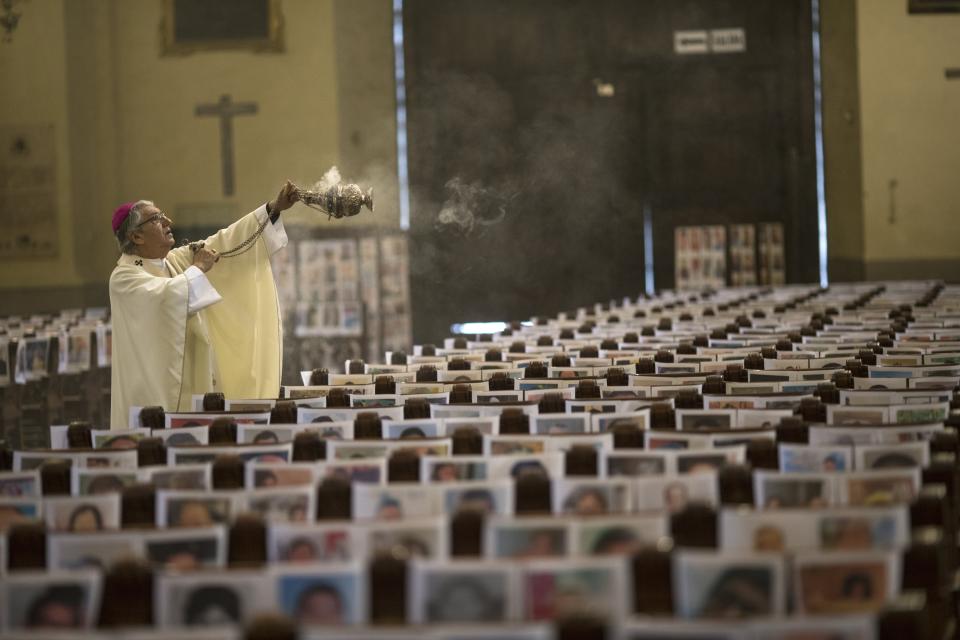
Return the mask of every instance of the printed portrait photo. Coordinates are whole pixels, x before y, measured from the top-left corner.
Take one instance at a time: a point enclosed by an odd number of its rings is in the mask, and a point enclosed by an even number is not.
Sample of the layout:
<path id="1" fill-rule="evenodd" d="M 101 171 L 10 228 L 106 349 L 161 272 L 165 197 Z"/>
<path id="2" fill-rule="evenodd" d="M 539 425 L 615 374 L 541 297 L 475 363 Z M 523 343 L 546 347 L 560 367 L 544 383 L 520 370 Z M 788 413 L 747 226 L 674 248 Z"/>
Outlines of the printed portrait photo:
<path id="1" fill-rule="evenodd" d="M 798 611 L 811 614 L 841 614 L 870 612 L 878 609 L 895 594 L 899 587 L 895 573 L 895 558 L 893 554 L 874 553 L 870 554 L 822 554 L 818 556 L 798 556 L 795 561 L 795 575 Z"/>
<path id="2" fill-rule="evenodd" d="M 272 562 L 306 563 L 325 562 L 339 562 L 366 557 L 362 529 L 349 525 L 295 524 L 273 523 L 268 533 L 268 555 Z"/>
<path id="3" fill-rule="evenodd" d="M 523 605 L 522 618 L 526 620 L 552 620 L 560 616 L 591 615 L 615 619 L 619 617 L 626 605 L 623 588 L 623 562 L 613 559 L 594 558 L 587 560 L 568 560 L 560 562 L 531 562 L 520 567 L 520 579 Z"/>
<path id="4" fill-rule="evenodd" d="M 488 556 L 498 558 L 514 558 L 521 559 L 545 557 L 559 557 L 567 555 L 570 543 L 569 525 L 565 522 L 551 519 L 532 519 L 524 518 L 522 521 L 488 519 L 485 548 Z"/>
<path id="5" fill-rule="evenodd" d="M 226 565 L 226 529 L 220 525 L 198 529 L 160 530 L 140 534 L 143 539 L 145 558 L 156 567 L 172 571 L 194 571 L 200 569 L 222 567 Z"/>
<path id="6" fill-rule="evenodd" d="M 5 576 L 5 610 L 7 614 L 6 629 L 36 632 L 59 630 L 79 630 L 93 628 L 97 622 L 96 615 L 99 610 L 101 587 L 101 579 L 99 571 L 80 570 L 66 572 L 60 571 L 42 572 L 15 572 Z"/>
<path id="7" fill-rule="evenodd" d="M 92 496 L 45 498 L 43 505 L 48 531 L 87 533 L 118 528 L 120 523 L 120 504 L 119 493 Z"/>
<path id="8" fill-rule="evenodd" d="M 363 573 L 358 567 L 330 565 L 305 566 L 279 568 L 274 571 L 278 604 L 281 611 L 303 626 L 334 626 L 356 624 L 365 619 L 365 592 L 362 585 Z"/>
<path id="9" fill-rule="evenodd" d="M 784 608 L 784 595 L 782 558 L 778 556 L 726 556 L 695 552 L 682 552 L 674 557 L 674 599 L 676 611 L 683 618 L 700 618 L 737 619 L 772 616 L 782 613 Z"/>
<path id="10" fill-rule="evenodd" d="M 413 589 L 411 603 L 411 620 L 415 623 L 481 623 L 485 624 L 505 622 L 511 619 L 511 570 L 509 566 L 477 562 L 436 562 L 413 565 Z"/>

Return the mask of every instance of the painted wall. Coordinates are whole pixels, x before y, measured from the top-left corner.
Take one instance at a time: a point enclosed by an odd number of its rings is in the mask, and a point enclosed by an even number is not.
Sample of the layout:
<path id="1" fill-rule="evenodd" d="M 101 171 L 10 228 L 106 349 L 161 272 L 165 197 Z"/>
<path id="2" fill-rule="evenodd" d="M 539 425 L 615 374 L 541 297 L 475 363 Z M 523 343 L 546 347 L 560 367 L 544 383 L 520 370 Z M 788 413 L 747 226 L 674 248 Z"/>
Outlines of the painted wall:
<path id="1" fill-rule="evenodd" d="M 863 275 L 864 227 L 862 189 L 862 172 L 857 37 L 857 0 L 825 0 L 820 4 L 823 138 L 824 148 L 824 180 L 828 233 L 828 271 L 831 279 L 848 281 L 862 279 Z"/>
<path id="2" fill-rule="evenodd" d="M 960 67 L 960 14 L 909 15 L 906 0 L 821 0 L 823 51 L 825 163 L 832 279 L 942 278 L 956 281 L 960 272 L 960 180 L 956 179 L 960 160 L 960 81 L 945 78 L 946 67 Z"/>
<path id="3" fill-rule="evenodd" d="M 57 228 L 50 231 L 58 235 L 59 252 L 56 258 L 10 260 L 0 261 L 0 288 L 45 285 L 74 285 L 80 282 L 74 268 L 74 252 L 71 238 L 75 228 L 73 217 L 75 210 L 71 190 L 71 164 L 69 156 L 69 117 L 67 105 L 65 14 L 62 0 L 38 0 L 29 4 L 29 18 L 24 17 L 11 42 L 0 44 L 0 86 L 4 87 L 0 105 L 0 124 L 17 126 L 52 125 L 55 139 L 57 196 L 59 209 L 57 213 Z M 18 9 L 25 9 L 25 5 L 18 5 Z"/>
<path id="4" fill-rule="evenodd" d="M 281 53 L 225 51 L 178 56 L 160 56 L 160 28 L 163 3 L 157 0 L 33 0 L 18 7 L 24 15 L 11 43 L 0 46 L 0 83 L 19 88 L 0 99 L 0 123 L 53 123 L 57 131 L 60 255 L 56 260 L 5 261 L 0 270 L 0 314 L 106 302 L 106 281 L 119 253 L 108 226 L 110 213 L 119 202 L 141 198 L 152 199 L 182 227 L 224 225 L 273 197 L 286 177 L 305 187 L 318 180 L 331 165 L 342 166 L 345 178 L 376 187 L 377 214 L 333 223 L 300 205 L 284 215 L 288 224 L 397 225 L 395 107 L 393 76 L 392 7 L 390 0 L 349 3 L 336 0 L 282 0 L 285 50 Z M 229 198 L 222 193 L 219 120 L 194 116 L 196 104 L 216 102 L 221 94 L 230 94 L 234 101 L 256 101 L 258 114 L 234 118 L 235 195 Z"/>

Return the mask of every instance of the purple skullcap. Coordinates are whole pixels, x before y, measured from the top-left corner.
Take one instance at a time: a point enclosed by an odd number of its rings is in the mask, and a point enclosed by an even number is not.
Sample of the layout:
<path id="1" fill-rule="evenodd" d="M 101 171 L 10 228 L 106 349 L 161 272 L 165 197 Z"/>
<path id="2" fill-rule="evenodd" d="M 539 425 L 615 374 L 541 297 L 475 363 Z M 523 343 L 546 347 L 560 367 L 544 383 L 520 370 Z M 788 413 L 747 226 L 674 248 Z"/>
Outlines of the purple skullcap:
<path id="1" fill-rule="evenodd" d="M 137 203 L 133 202 L 129 202 L 121 205 L 114 211 L 112 218 L 112 224 L 113 232 L 116 233 L 129 215 L 131 209 Z"/>

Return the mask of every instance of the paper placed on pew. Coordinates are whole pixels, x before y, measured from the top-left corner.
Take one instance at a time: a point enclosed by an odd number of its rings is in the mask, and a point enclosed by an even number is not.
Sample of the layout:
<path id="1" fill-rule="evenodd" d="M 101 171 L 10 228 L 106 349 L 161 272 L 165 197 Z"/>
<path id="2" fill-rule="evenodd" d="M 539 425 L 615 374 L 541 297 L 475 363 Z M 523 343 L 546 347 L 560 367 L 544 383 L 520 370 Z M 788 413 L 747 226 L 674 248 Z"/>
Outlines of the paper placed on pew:
<path id="1" fill-rule="evenodd" d="M 466 510 L 476 511 L 488 516 L 492 514 L 503 515 L 514 515 L 514 483 L 512 479 L 500 479 L 498 480 L 472 481 L 445 483 L 435 483 L 430 485 L 438 494 L 441 508 L 445 514 L 451 517 L 459 511 Z"/>
<path id="2" fill-rule="evenodd" d="M 157 492 L 156 501 L 156 525 L 161 528 L 195 527 L 210 526 L 217 524 L 229 524 L 237 511 L 244 506 L 244 491 L 225 491 L 209 492 L 205 490 L 162 490 Z"/>
<path id="3" fill-rule="evenodd" d="M 375 384 L 369 384 L 365 385 L 357 385 L 335 386 L 326 385 L 284 386 L 283 389 L 284 397 L 288 399 L 324 399 L 332 389 L 341 389 L 350 396 L 357 395 L 372 394 L 375 389 Z"/>
<path id="4" fill-rule="evenodd" d="M 840 445 L 823 445 L 823 446 L 782 443 L 778 445 L 779 465 L 780 470 L 784 472 L 808 472 L 812 473 L 835 472 L 841 472 L 853 469 L 853 451 L 850 446 Z"/>
<path id="5" fill-rule="evenodd" d="M 893 468 L 921 468 L 929 465 L 930 453 L 929 443 L 924 442 L 907 442 L 903 443 L 861 444 L 854 446 L 855 466 L 857 470 L 871 470 Z"/>
<path id="6" fill-rule="evenodd" d="M 392 520 L 421 517 L 437 516 L 443 514 L 438 493 L 431 486 L 399 484 L 383 486 L 356 483 L 353 487 L 353 515 L 355 520 Z"/>
<path id="7" fill-rule="evenodd" d="M 186 464 L 169 467 L 165 466 L 147 467 L 141 470 L 145 482 L 153 485 L 158 490 L 212 490 L 212 466 L 209 462 L 200 464 Z"/>
<path id="8" fill-rule="evenodd" d="M 532 417 L 530 428 L 531 433 L 541 435 L 563 435 L 588 433 L 590 429 L 590 416 L 585 414 L 540 414 Z"/>
<path id="9" fill-rule="evenodd" d="M 309 462 L 251 462 L 244 465 L 245 479 L 245 487 L 249 489 L 280 487 L 315 487 L 321 476 L 321 468 L 317 463 Z"/>
<path id="10" fill-rule="evenodd" d="M 552 485 L 553 512 L 557 514 L 588 516 L 629 513 L 634 511 L 633 484 L 625 478 L 555 478 Z"/>
<path id="11" fill-rule="evenodd" d="M 262 461 L 289 462 L 292 457 L 292 443 L 287 443 L 266 445 L 262 444 L 250 445 L 223 445 L 192 447 L 188 446 L 167 448 L 167 465 L 173 465 L 212 462 L 220 455 L 237 455 L 244 463 L 255 460 Z"/>
<path id="12" fill-rule="evenodd" d="M 210 425 L 218 418 L 228 418 L 238 423 L 268 424 L 270 420 L 270 411 L 265 412 L 219 412 L 213 413 L 209 412 L 193 413 L 164 413 L 165 428 L 172 429 L 197 426 Z"/>
<path id="13" fill-rule="evenodd" d="M 836 507 L 815 510 L 805 509 L 779 509 L 749 510 L 738 508 L 724 508 L 720 513 L 718 542 L 722 550 L 772 552 L 815 550 L 838 551 L 858 551 L 876 549 L 892 550 L 904 548 L 909 544 L 910 536 L 909 508 L 906 504 L 884 507 Z"/>
<path id="14" fill-rule="evenodd" d="M 442 421 L 442 431 L 444 436 L 451 437 L 456 433 L 458 429 L 474 429 L 481 434 L 493 435 L 499 433 L 499 416 L 485 416 L 476 418 L 447 418 Z"/>
<path id="15" fill-rule="evenodd" d="M 41 380 L 48 376 L 50 341 L 49 337 L 36 337 L 34 338 L 20 338 L 17 342 L 17 346 L 14 373 L 15 383 L 20 384 Z"/>
<path id="16" fill-rule="evenodd" d="M 367 620 L 367 575 L 362 562 L 331 562 L 320 564 L 289 564 L 270 567 L 267 572 L 274 588 L 275 598 L 275 608 L 303 627 L 322 625 L 337 627 L 360 624 Z M 327 605 L 334 596 L 339 606 L 331 609 Z"/>
<path id="17" fill-rule="evenodd" d="M 408 419 L 393 421 L 387 421 L 382 424 L 382 434 L 384 439 L 394 440 L 398 439 L 441 438 L 445 436 L 444 420 L 428 418 L 430 419 Z"/>
<path id="18" fill-rule="evenodd" d="M 40 475 L 39 470 L 31 470 L 29 471 L 10 471 L 0 472 L 0 497 L 25 497 L 40 496 L 41 492 Z"/>
<path id="19" fill-rule="evenodd" d="M 126 469 L 137 469 L 137 450 L 102 450 L 97 452 L 71 453 L 67 450 L 50 450 L 14 451 L 13 460 L 13 470 L 20 471 L 37 469 L 48 459 L 70 460 L 73 466 L 84 467 L 96 467 Z"/>
<path id="20" fill-rule="evenodd" d="M 489 479 L 488 470 L 489 458 L 482 456 L 474 456 L 454 455 L 456 456 L 426 457 L 420 457 L 420 478 L 422 483 L 437 483 L 471 481 L 481 481 Z"/>
<path id="21" fill-rule="evenodd" d="M 410 592 L 408 598 L 408 622 L 415 624 L 456 624 L 481 623 L 486 625 L 501 624 L 517 619 L 519 615 L 518 596 L 515 592 L 516 576 L 516 566 L 508 562 L 495 562 L 488 560 L 458 560 L 454 562 L 443 560 L 423 560 L 416 557 L 410 566 Z"/>
<path id="22" fill-rule="evenodd" d="M 562 557 L 568 555 L 571 549 L 570 520 L 565 518 L 549 517 L 537 517 L 511 518 L 494 516 L 486 519 L 484 553 L 487 558 L 503 558 L 524 559 L 548 557 Z"/>
<path id="23" fill-rule="evenodd" d="M 673 558 L 673 592 L 676 614 L 684 618 L 707 618 L 730 617 L 742 618 L 779 616 L 786 613 L 786 568 L 782 555 L 688 550 L 675 551 Z"/>
<path id="24" fill-rule="evenodd" d="M 712 506 L 719 502 L 716 473 L 702 473 L 671 476 L 645 476 L 637 478 L 634 485 L 634 494 L 636 501 L 636 508 L 638 512 L 651 511 L 667 512 L 671 514 L 681 511 L 691 502 L 703 502 Z"/>
<path id="25" fill-rule="evenodd" d="M 237 444 L 275 444 L 293 442 L 295 435 L 300 431 L 304 430 L 305 425 L 290 424 L 286 425 L 278 424 L 263 425 L 257 424 L 237 424 Z"/>
<path id="26" fill-rule="evenodd" d="M 110 469 L 71 467 L 71 493 L 76 496 L 85 495 L 97 495 L 107 493 L 120 493 L 126 487 L 140 482 L 143 476 L 141 469 Z"/>
<path id="27" fill-rule="evenodd" d="M 564 454 L 557 452 L 549 452 L 547 453 L 522 453 L 491 455 L 484 456 L 487 461 L 489 479 L 515 479 L 522 473 L 529 471 L 545 472 L 549 478 L 559 478 L 564 476 L 565 464 Z"/>
<path id="28" fill-rule="evenodd" d="M 94 448 L 116 449 L 135 449 L 139 441 L 144 438 L 151 436 L 151 430 L 146 428 L 135 428 L 133 429 L 120 430 L 114 429 L 95 429 L 91 430 L 91 435 L 92 443 Z"/>
<path id="29" fill-rule="evenodd" d="M 62 624 L 64 612 L 74 623 L 73 628 L 77 630 L 94 628 L 97 623 L 102 591 L 102 574 L 99 570 L 84 569 L 73 571 L 17 571 L 4 576 L 3 602 L 0 610 L 6 611 L 5 630 L 12 631 L 27 629 L 36 633 L 37 628 L 43 628 Z M 66 600 L 56 600 L 54 607 L 43 606 L 44 602 L 50 600 L 50 593 L 68 593 Z M 40 620 L 30 620 L 31 615 Z"/>
<path id="30" fill-rule="evenodd" d="M 274 522 L 268 527 L 267 550 L 269 563 L 337 562 L 352 560 L 363 560 L 367 558 L 366 533 L 360 525 L 349 523 L 328 524 L 324 523 L 284 522 Z"/>
<path id="31" fill-rule="evenodd" d="M 146 559 L 157 568 L 172 571 L 191 571 L 203 568 L 225 568 L 227 563 L 227 528 L 221 524 L 212 526 L 148 531 L 138 531 L 137 535 L 142 541 L 144 550 L 143 554 Z"/>
<path id="32" fill-rule="evenodd" d="M 362 412 L 370 412 L 375 413 L 382 418 L 388 418 L 392 420 L 398 420 L 403 419 L 403 408 L 397 406 L 357 409 L 359 408 L 309 408 L 300 406 L 297 411 L 297 423 L 354 421 L 358 414 Z"/>
<path id="33" fill-rule="evenodd" d="M 311 522 L 315 520 L 316 504 L 316 492 L 313 486 L 274 486 L 247 490 L 242 493 L 236 504 L 239 509 L 259 514 L 268 522 Z"/>
<path id="34" fill-rule="evenodd" d="M 643 431 L 649 427 L 650 408 L 645 408 L 630 411 L 594 414 L 590 416 L 591 424 L 591 432 L 598 433 L 602 433 L 607 432 L 619 425 L 631 425 Z"/>
<path id="35" fill-rule="evenodd" d="M 43 500 L 40 496 L 24 497 L 12 497 L 0 496 L 0 531 L 4 531 L 15 524 L 34 521 L 43 518 Z"/>
<path id="36" fill-rule="evenodd" d="M 570 535 L 573 555 L 594 555 L 631 554 L 641 547 L 655 545 L 663 538 L 669 535 L 669 521 L 664 513 L 650 513 L 646 514 L 613 515 L 574 519 L 571 523 Z"/>
<path id="37" fill-rule="evenodd" d="M 120 525 L 120 493 L 112 493 L 93 496 L 46 496 L 43 501 L 44 518 L 48 531 L 83 532 L 101 531 L 105 529 L 117 529 Z"/>
<path id="38" fill-rule="evenodd" d="M 795 606 L 798 613 L 817 614 L 845 614 L 877 611 L 900 591 L 900 566 L 898 554 L 890 551 L 849 551 L 842 553 L 820 553 L 812 552 L 798 553 L 793 560 L 796 601 Z"/>
<path id="39" fill-rule="evenodd" d="M 118 560 L 129 557 L 143 557 L 143 541 L 138 532 L 112 531 L 102 531 L 94 533 L 49 533 L 47 539 L 47 569 L 72 571 L 84 569 L 91 569 L 103 571 L 110 567 Z"/>
<path id="40" fill-rule="evenodd" d="M 264 604 L 276 602 L 273 585 L 266 572 L 254 570 L 207 571 L 187 573 L 159 573 L 155 581 L 155 622 L 159 627 L 173 628 L 203 625 L 211 626 L 238 625 L 247 622 L 252 615 L 263 608 Z M 225 600 L 235 604 L 225 608 L 217 603 Z M 211 616 L 215 616 L 215 622 L 211 623 Z"/>
<path id="41" fill-rule="evenodd" d="M 920 425 L 882 425 L 877 428 L 863 428 L 859 426 L 816 426 L 810 429 L 809 436 L 809 444 L 814 445 L 844 444 L 844 445 L 916 441 L 929 441 L 935 433 L 945 430 L 943 422 Z"/>
<path id="42" fill-rule="evenodd" d="M 151 437 L 160 438 L 167 447 L 205 445 L 209 443 L 209 427 L 205 425 L 194 427 L 182 427 L 175 430 L 161 429 L 152 430 Z"/>

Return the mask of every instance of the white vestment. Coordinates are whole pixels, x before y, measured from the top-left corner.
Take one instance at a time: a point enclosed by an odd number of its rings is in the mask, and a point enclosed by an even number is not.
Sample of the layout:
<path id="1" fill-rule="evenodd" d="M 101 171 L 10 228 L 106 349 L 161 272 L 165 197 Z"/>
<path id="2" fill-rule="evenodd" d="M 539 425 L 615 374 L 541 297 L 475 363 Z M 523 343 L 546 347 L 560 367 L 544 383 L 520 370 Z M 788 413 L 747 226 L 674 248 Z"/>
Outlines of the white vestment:
<path id="1" fill-rule="evenodd" d="M 192 395 L 221 390 L 227 398 L 273 398 L 278 397 L 282 364 L 282 329 L 278 299 L 269 257 L 288 243 L 281 220 L 274 223 L 267 222 L 263 233 L 244 254 L 222 259 L 205 275 L 193 266 L 193 251 L 188 247 L 173 248 L 163 260 L 152 260 L 123 253 L 111 275 L 109 285 L 113 336 L 112 359 L 111 429 L 129 428 L 129 407 L 161 405 L 166 411 L 190 411 Z M 205 240 L 206 246 L 222 253 L 234 248 L 252 236 L 267 217 L 265 205 Z"/>

